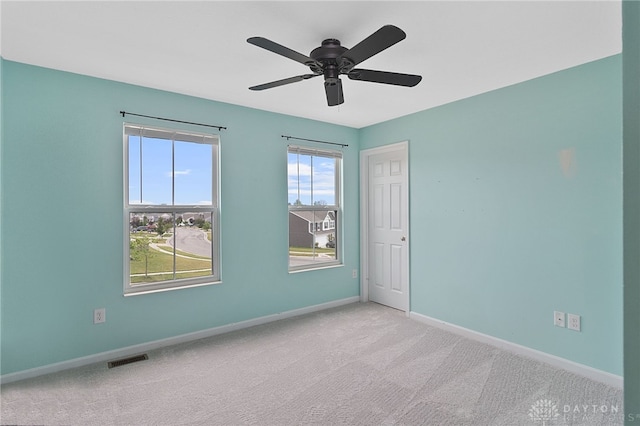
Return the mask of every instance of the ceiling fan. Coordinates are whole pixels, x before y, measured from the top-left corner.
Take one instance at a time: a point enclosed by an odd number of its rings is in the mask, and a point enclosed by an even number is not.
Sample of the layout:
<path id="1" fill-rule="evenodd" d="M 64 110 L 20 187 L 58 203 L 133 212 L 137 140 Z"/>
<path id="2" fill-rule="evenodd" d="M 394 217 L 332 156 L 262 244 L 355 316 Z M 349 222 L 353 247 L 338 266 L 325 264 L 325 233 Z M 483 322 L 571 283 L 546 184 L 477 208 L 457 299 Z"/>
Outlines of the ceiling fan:
<path id="1" fill-rule="evenodd" d="M 350 79 L 364 81 L 409 87 L 413 87 L 421 81 L 422 77 L 418 75 L 354 68 L 358 64 L 397 43 L 406 37 L 406 33 L 396 26 L 390 25 L 385 25 L 350 49 L 343 47 L 338 39 L 327 39 L 323 41 L 321 46 L 315 49 L 307 56 L 265 38 L 261 37 L 250 37 L 247 42 L 303 64 L 309 67 L 312 73 L 300 75 L 250 87 L 250 90 L 259 91 L 301 81 L 323 75 L 325 89 L 328 105 L 333 106 L 344 103 L 342 84 L 339 75 L 347 75 Z"/>

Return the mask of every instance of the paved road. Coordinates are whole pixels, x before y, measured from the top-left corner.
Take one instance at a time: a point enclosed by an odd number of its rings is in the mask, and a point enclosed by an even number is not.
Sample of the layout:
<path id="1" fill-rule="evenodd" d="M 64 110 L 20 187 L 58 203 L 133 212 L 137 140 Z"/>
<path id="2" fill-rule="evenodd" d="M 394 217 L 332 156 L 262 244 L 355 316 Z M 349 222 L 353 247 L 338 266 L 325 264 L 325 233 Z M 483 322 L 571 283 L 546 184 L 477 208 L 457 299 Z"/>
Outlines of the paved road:
<path id="1" fill-rule="evenodd" d="M 175 236 L 168 239 L 168 244 L 174 247 L 174 237 L 176 242 L 176 249 L 186 252 L 202 256 L 211 257 L 212 253 L 212 246 L 210 241 L 208 240 L 205 232 L 198 228 L 186 227 L 176 227 Z"/>

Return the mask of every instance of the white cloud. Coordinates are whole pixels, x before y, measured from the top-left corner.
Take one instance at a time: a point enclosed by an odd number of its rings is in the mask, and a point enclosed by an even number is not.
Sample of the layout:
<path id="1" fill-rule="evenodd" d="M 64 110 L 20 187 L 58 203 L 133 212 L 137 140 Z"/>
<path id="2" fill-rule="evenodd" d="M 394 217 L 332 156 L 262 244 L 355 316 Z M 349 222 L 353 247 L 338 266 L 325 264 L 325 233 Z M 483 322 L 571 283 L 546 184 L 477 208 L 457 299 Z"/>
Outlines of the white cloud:
<path id="1" fill-rule="evenodd" d="M 181 175 L 187 175 L 191 174 L 191 169 L 187 169 L 181 171 L 177 170 L 173 172 L 167 172 L 167 177 L 173 177 Z"/>
<path id="2" fill-rule="evenodd" d="M 302 162 L 290 161 L 288 164 L 288 191 L 289 201 L 296 199 L 300 199 L 304 202 L 309 202 L 312 195 L 314 201 L 323 201 L 333 203 L 335 202 L 335 161 L 332 159 L 324 159 L 320 161 L 314 161 L 314 165 L 306 164 Z"/>
<path id="3" fill-rule="evenodd" d="M 288 175 L 291 177 L 297 177 L 298 175 L 303 176 L 311 176 L 311 168 L 310 166 L 306 164 L 288 163 Z"/>

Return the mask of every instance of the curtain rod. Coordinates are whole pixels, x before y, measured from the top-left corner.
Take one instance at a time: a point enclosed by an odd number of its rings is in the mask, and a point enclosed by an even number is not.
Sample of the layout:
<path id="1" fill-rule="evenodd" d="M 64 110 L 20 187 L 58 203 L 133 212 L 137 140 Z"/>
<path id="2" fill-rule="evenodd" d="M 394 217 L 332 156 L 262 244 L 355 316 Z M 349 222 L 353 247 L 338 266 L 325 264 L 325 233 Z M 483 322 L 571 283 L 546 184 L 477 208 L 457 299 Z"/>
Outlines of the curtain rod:
<path id="1" fill-rule="evenodd" d="M 343 147 L 347 147 L 350 145 L 346 144 L 336 143 L 310 139 L 294 137 L 294 136 L 285 135 L 281 135 L 281 137 L 285 138 L 288 140 L 292 139 L 305 141 L 321 143 L 327 144 L 340 146 Z"/>
<path id="2" fill-rule="evenodd" d="M 228 127 L 213 125 L 185 121 L 173 119 L 158 117 L 145 115 L 128 112 L 120 111 L 120 115 L 121 114 L 123 118 L 126 115 L 130 115 L 148 118 L 167 121 L 182 123 L 207 127 L 216 128 L 219 130 L 226 130 Z"/>

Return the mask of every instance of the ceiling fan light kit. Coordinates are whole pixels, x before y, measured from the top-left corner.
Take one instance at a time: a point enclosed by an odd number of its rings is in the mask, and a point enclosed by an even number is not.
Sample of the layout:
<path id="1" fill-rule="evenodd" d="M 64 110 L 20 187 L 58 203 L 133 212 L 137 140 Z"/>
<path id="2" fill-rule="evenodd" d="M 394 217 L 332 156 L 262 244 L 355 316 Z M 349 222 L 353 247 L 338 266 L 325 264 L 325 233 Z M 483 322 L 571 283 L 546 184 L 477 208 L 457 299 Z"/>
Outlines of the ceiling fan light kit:
<path id="1" fill-rule="evenodd" d="M 250 87 L 250 90 L 259 91 L 297 82 L 319 76 L 324 76 L 324 83 L 327 102 L 329 106 L 341 105 L 344 101 L 344 97 L 340 75 L 347 75 L 349 79 L 354 80 L 410 87 L 417 85 L 423 78 L 419 75 L 407 74 L 383 71 L 353 68 L 358 64 L 404 39 L 406 35 L 401 29 L 392 25 L 385 25 L 350 49 L 343 47 L 338 39 L 326 39 L 307 56 L 265 38 L 261 37 L 250 37 L 246 42 L 301 63 L 310 68 L 311 74 L 305 74 Z"/>

